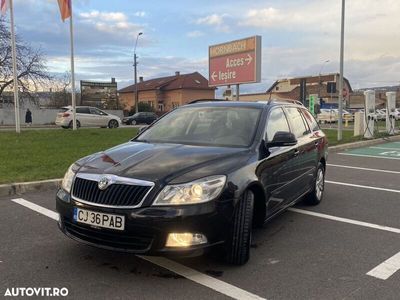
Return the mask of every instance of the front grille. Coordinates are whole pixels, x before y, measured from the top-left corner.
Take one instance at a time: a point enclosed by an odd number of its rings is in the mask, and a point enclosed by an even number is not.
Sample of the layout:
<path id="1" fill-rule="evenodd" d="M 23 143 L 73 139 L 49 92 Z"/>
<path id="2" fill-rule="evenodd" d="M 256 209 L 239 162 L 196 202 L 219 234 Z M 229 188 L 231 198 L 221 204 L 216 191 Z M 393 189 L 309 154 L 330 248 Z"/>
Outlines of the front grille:
<path id="1" fill-rule="evenodd" d="M 153 237 L 149 235 L 143 235 L 143 234 L 131 236 L 117 232 L 110 231 L 106 229 L 98 229 L 92 228 L 88 226 L 78 224 L 66 219 L 63 219 L 64 228 L 69 234 L 82 240 L 90 243 L 95 244 L 102 246 L 111 247 L 116 249 L 140 252 L 144 252 L 150 249 L 153 239 Z"/>
<path id="2" fill-rule="evenodd" d="M 95 204 L 109 206 L 114 206 L 118 207 L 123 206 L 135 206 L 139 204 L 152 187 L 149 186 L 132 185 L 122 184 L 112 184 L 104 190 L 100 190 L 98 187 L 98 182 L 96 181 L 76 177 L 73 187 L 73 197 Z"/>

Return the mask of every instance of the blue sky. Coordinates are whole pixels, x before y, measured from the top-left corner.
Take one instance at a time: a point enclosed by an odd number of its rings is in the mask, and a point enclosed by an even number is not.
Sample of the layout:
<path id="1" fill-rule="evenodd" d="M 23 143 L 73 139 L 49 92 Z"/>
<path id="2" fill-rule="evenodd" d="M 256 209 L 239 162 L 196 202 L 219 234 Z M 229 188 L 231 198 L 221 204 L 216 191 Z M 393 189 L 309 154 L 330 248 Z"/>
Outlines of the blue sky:
<path id="1" fill-rule="evenodd" d="M 137 33 L 142 31 L 137 50 L 139 57 L 139 75 L 148 78 L 173 74 L 176 70 L 184 73 L 197 71 L 208 77 L 208 45 L 255 35 L 262 35 L 262 83 L 243 85 L 242 90 L 249 92 L 265 91 L 276 79 L 301 75 L 317 75 L 322 67 L 322 72 L 339 72 L 340 0 L 328 0 L 244 1 L 206 0 L 198 1 L 188 0 L 184 1 L 72 0 L 74 8 L 76 67 L 76 80 L 108 80 L 115 76 L 121 88 L 132 82 L 133 72 L 133 46 Z M 400 83 L 400 0 L 347 0 L 346 11 L 345 73 L 354 88 L 385 85 L 395 85 Z M 42 49 L 47 58 L 49 70 L 55 74 L 69 70 L 69 23 L 60 21 L 57 0 L 15 0 L 15 18 L 18 34 L 34 46 Z"/>

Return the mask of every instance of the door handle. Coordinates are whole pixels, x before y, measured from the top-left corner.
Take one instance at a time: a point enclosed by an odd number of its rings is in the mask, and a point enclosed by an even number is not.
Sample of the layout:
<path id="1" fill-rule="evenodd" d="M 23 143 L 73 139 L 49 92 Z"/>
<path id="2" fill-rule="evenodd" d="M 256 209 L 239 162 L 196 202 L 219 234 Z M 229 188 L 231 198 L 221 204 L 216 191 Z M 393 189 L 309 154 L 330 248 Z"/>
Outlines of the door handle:
<path id="1" fill-rule="evenodd" d="M 295 149 L 293 155 L 294 157 L 295 155 L 295 157 L 299 155 L 300 151 L 297 149 Z"/>

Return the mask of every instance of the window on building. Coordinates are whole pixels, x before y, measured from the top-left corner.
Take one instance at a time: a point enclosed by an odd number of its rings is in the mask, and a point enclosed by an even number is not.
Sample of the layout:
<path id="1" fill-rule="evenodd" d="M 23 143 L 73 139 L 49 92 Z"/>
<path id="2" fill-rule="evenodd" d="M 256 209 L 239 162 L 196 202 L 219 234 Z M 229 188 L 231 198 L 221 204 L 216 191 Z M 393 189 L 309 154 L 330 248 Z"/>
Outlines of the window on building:
<path id="1" fill-rule="evenodd" d="M 147 104 L 153 108 L 154 108 L 154 104 L 153 101 L 147 101 Z"/>
<path id="2" fill-rule="evenodd" d="M 172 107 L 173 109 L 179 107 L 179 105 L 180 107 L 179 102 L 172 102 Z"/>
<path id="3" fill-rule="evenodd" d="M 279 90 L 279 86 L 276 86 L 275 90 L 278 91 Z"/>
<path id="4" fill-rule="evenodd" d="M 164 110 L 164 104 L 158 104 L 158 111 L 163 112 Z"/>

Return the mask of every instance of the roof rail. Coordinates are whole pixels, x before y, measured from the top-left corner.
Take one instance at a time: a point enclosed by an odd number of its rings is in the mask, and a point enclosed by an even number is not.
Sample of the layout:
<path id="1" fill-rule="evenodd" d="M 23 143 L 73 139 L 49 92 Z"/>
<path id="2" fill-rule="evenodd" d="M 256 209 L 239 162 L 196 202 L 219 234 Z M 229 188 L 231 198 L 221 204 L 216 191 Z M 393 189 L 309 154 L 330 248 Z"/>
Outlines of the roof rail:
<path id="1" fill-rule="evenodd" d="M 189 104 L 193 104 L 201 102 L 219 102 L 228 101 L 230 100 L 220 99 L 199 99 L 186 103 Z"/>
<path id="2" fill-rule="evenodd" d="M 279 102 L 277 103 L 282 102 L 291 103 L 303 106 L 305 105 L 301 102 L 297 100 L 289 99 L 269 99 L 268 101 L 268 105 L 269 105 L 274 102 Z"/>

